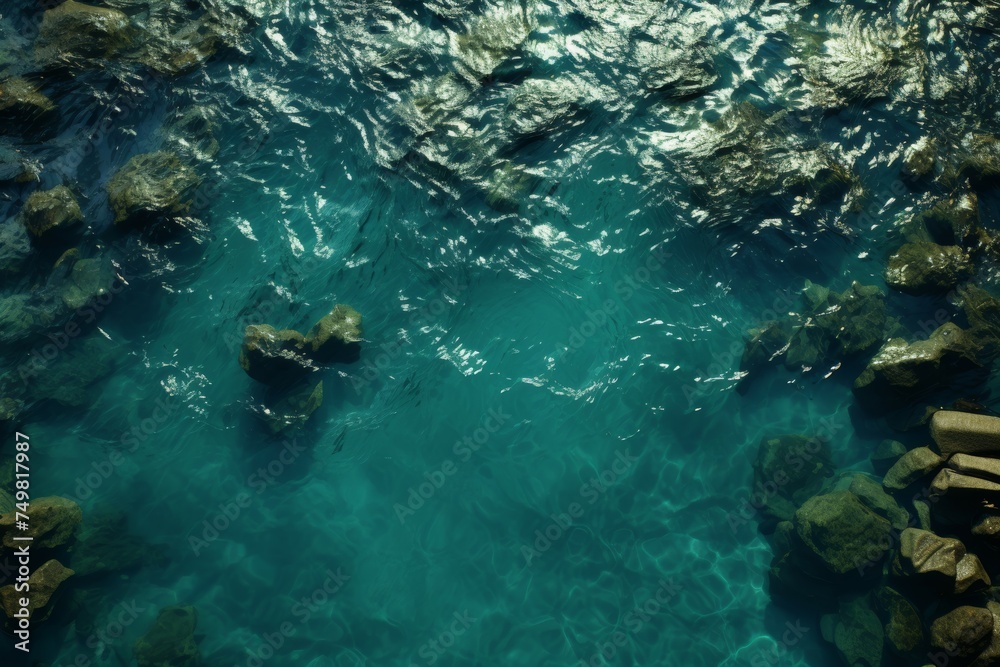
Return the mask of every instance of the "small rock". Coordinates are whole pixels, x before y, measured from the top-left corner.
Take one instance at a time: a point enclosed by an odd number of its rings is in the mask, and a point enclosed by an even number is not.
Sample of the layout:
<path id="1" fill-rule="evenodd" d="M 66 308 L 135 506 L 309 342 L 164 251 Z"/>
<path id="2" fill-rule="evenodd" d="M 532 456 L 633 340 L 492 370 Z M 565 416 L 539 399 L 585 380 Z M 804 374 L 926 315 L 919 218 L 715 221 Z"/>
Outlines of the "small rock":
<path id="1" fill-rule="evenodd" d="M 240 367 L 253 379 L 266 384 L 288 384 L 318 369 L 306 355 L 309 348 L 305 337 L 299 332 L 292 330 L 283 330 L 279 331 L 268 325 L 251 325 L 246 328 L 239 358 Z"/>
<path id="2" fill-rule="evenodd" d="M 977 454 L 1000 453 L 1000 418 L 963 412 L 942 410 L 934 413 L 931 420 L 930 429 L 931 435 L 940 450 L 944 454 L 962 453 Z"/>
<path id="3" fill-rule="evenodd" d="M 995 500 L 1000 500 L 1000 482 L 993 481 L 962 474 L 950 469 L 943 469 L 935 477 L 930 486 L 932 498 L 950 495 L 968 497 L 974 500 L 986 499 Z"/>
<path id="4" fill-rule="evenodd" d="M 31 500 L 29 528 L 27 531 L 15 531 L 15 512 L 10 512 L 0 517 L 0 531 L 3 547 L 14 548 L 21 545 L 14 538 L 19 535 L 32 537 L 31 547 L 39 549 L 51 549 L 68 545 L 75 537 L 76 531 L 82 521 L 82 512 L 78 504 L 70 499 L 59 497 L 44 497 Z"/>
<path id="5" fill-rule="evenodd" d="M 928 137 L 923 137 L 906 149 L 904 156 L 902 170 L 903 176 L 911 180 L 919 180 L 932 175 L 936 161 L 937 153 L 937 141 Z"/>
<path id="6" fill-rule="evenodd" d="M 983 514 L 978 517 L 971 526 L 971 533 L 976 536 L 990 539 L 995 541 L 1000 539 L 1000 515 L 992 514 Z"/>
<path id="7" fill-rule="evenodd" d="M 48 604 L 61 584 L 74 574 L 73 570 L 68 569 L 53 559 L 44 563 L 31 573 L 27 581 L 30 591 L 28 610 L 30 619 L 35 622 L 45 619 L 51 613 L 52 607 Z M 12 620 L 20 608 L 20 600 L 25 594 L 16 590 L 14 585 L 7 585 L 0 589 L 0 602 L 8 618 Z"/>
<path id="8" fill-rule="evenodd" d="M 313 358 L 322 363 L 354 363 L 360 358 L 361 350 L 362 332 L 361 328 L 362 320 L 361 314 L 348 305 L 337 304 L 330 313 L 323 317 L 311 328 L 306 337 L 306 342 Z"/>
<path id="9" fill-rule="evenodd" d="M 194 635 L 197 622 L 197 612 L 192 606 L 170 606 L 162 609 L 150 631 L 135 643 L 133 651 L 138 667 L 195 667 L 200 663 L 201 658 Z"/>
<path id="10" fill-rule="evenodd" d="M 906 293 L 915 295 L 947 292 L 972 274 L 972 265 L 969 257 L 961 247 L 953 245 L 945 246 L 930 242 L 914 242 L 906 244 L 890 257 L 885 272 L 885 280 L 890 287 Z"/>
<path id="11" fill-rule="evenodd" d="M 54 237 L 64 238 L 75 232 L 84 218 L 77 200 L 66 186 L 58 186 L 50 190 L 33 192 L 28 198 L 20 214 L 21 220 L 32 237 L 38 240 L 49 240 Z"/>
<path id="12" fill-rule="evenodd" d="M 967 553 L 957 563 L 956 583 L 954 593 L 960 595 L 969 592 L 976 592 L 988 589 L 991 585 L 991 580 L 980 560 L 975 554 Z"/>
<path id="13" fill-rule="evenodd" d="M 111 206 L 115 215 L 115 223 L 140 222 L 179 215 L 190 209 L 192 191 L 201 181 L 193 169 L 183 163 L 174 152 L 161 151 L 153 153 L 136 155 L 110 179 L 107 185 Z"/>
<path id="14" fill-rule="evenodd" d="M 963 658 L 975 657 L 988 646 L 992 637 L 994 624 L 993 616 L 989 609 L 970 606 L 962 606 L 932 621 L 930 629 L 931 647 L 941 650 L 946 650 L 951 655 Z"/>
<path id="15" fill-rule="evenodd" d="M 312 387 L 307 386 L 299 391 L 294 391 L 279 401 L 272 407 L 265 409 L 265 416 L 272 433 L 278 433 L 288 428 L 302 426 L 321 405 L 323 400 L 323 384 L 322 380 Z"/>
<path id="16" fill-rule="evenodd" d="M 922 479 L 944 464 L 945 458 L 927 447 L 919 447 L 907 452 L 886 472 L 882 485 L 887 489 L 899 491 Z"/>
<path id="17" fill-rule="evenodd" d="M 27 122 L 33 122 L 55 110 L 55 106 L 50 99 L 40 92 L 35 85 L 19 77 L 11 77 L 0 82 L 0 117 L 9 121 L 13 120 Z M 1 128 L 13 128 L 12 124 L 5 124 Z"/>

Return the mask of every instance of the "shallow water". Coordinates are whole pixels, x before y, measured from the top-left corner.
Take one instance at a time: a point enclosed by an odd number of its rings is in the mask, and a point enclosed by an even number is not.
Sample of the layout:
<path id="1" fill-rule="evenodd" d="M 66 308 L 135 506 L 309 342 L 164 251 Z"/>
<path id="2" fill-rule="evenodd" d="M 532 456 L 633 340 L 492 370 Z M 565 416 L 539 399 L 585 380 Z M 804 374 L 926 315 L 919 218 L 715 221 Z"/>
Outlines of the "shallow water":
<path id="1" fill-rule="evenodd" d="M 66 609 L 38 629 L 31 659 L 66 666 L 80 655 L 98 665 L 131 665 L 131 648 L 165 604 L 194 604 L 204 664 L 256 666 L 587 664 L 621 631 L 625 639 L 606 660 L 611 665 L 834 665 L 811 611 L 772 606 L 765 586 L 771 551 L 751 520 L 735 526 L 731 519 L 752 491 L 751 462 L 763 435 L 827 432 L 838 466 L 862 469 L 881 432 L 852 420 L 850 385 L 862 366 L 761 374 L 744 396 L 734 392 L 746 330 L 796 308 L 805 279 L 842 290 L 853 281 L 882 285 L 883 260 L 897 245 L 895 217 L 928 197 L 919 189 L 891 195 L 904 148 L 926 132 L 961 131 L 994 120 L 995 66 L 982 53 L 996 42 L 989 30 L 947 29 L 919 3 L 688 3 L 553 0 L 529 6 L 531 31 L 506 72 L 482 84 L 463 80 L 455 43 L 475 16 L 516 11 L 487 3 L 440 2 L 439 17 L 420 3 L 247 2 L 259 27 L 194 72 L 170 79 L 127 67 L 46 81 L 43 89 L 63 109 L 55 136 L 29 149 L 44 166 L 41 185 L 75 184 L 93 234 L 114 250 L 128 287 L 108 305 L 99 329 L 118 346 L 119 365 L 84 411 L 39 405 L 24 427 L 33 442 L 35 494 L 78 498 L 85 516 L 110 508 L 125 511 L 136 538 L 164 545 L 165 562 L 101 581 L 94 627 L 108 627 L 123 602 L 142 609 L 121 635 L 91 646 Z M 236 363 L 244 326 L 257 321 L 304 331 L 336 303 L 349 303 L 365 316 L 362 361 L 325 370 L 325 401 L 302 432 L 271 437 L 257 418 L 265 393 Z M 199 167 L 207 180 L 191 231 L 162 245 L 113 232 L 104 184 L 131 156 L 159 148 L 168 115 L 193 103 L 210 110 L 221 151 Z M 745 101 L 779 117 L 755 159 L 778 166 L 816 149 L 851 169 L 863 188 L 860 216 L 849 192 L 826 200 L 773 185 L 733 184 L 710 153 L 723 141 L 710 124 Z M 906 57 L 878 100 L 849 99 L 831 111 L 823 88 L 802 71 L 814 34 L 835 34 L 851 15 L 895 47 L 909 29 L 934 67 Z M 654 38 L 685 55 L 703 49 L 717 76 L 700 95 L 646 91 L 637 43 Z M 516 138 L 507 99 L 529 78 L 564 83 L 538 138 Z M 528 172 L 515 209 L 489 206 L 481 188 L 508 161 Z M 889 302 L 911 328 L 937 305 L 893 294 Z M 439 119 L 422 119 L 412 102 L 437 84 L 447 87 Z M 6 0 L 3 37 L 10 42 L 33 9 Z M 12 216 L 31 188 L 6 187 L 0 210 Z M 984 224 L 991 226 L 998 202 L 981 193 Z M 107 478 L 99 473 L 114 450 L 125 459 Z M 783 645 L 788 622 L 807 629 L 792 645 Z M 79 146 L 92 146 L 77 166 L 62 157 Z M 292 630 L 273 651 L 266 644 L 287 622 Z M 974 77 L 942 63 L 965 58 Z"/>

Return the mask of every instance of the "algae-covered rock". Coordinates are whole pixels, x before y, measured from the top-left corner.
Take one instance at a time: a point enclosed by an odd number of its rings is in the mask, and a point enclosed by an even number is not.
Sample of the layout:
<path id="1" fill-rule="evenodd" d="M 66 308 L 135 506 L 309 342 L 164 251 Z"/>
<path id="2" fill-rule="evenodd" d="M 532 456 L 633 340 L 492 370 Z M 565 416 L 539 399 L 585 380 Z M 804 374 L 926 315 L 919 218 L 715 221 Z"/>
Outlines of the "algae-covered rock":
<path id="1" fill-rule="evenodd" d="M 493 9 L 479 16 L 472 21 L 465 32 L 453 35 L 453 48 L 461 73 L 473 80 L 480 81 L 496 76 L 503 76 L 526 68 L 526 64 L 519 56 L 520 49 L 536 25 L 534 15 L 519 4 L 511 3 Z"/>
<path id="2" fill-rule="evenodd" d="M 362 315 L 348 305 L 337 304 L 330 313 L 323 317 L 311 328 L 306 336 L 310 357 L 322 363 L 353 363 L 360 359 L 362 335 Z"/>
<path id="3" fill-rule="evenodd" d="M 857 473 L 850 476 L 850 483 L 847 489 L 861 500 L 865 505 L 890 522 L 895 530 L 900 531 L 909 526 L 910 518 L 908 512 L 899 505 L 892 496 L 885 492 L 880 484 L 867 475 Z"/>
<path id="4" fill-rule="evenodd" d="M 63 266 L 54 271 L 50 282 L 67 310 L 74 311 L 83 307 L 101 297 L 108 295 L 120 279 L 110 256 L 83 258 L 68 257 Z"/>
<path id="5" fill-rule="evenodd" d="M 715 83 L 719 77 L 709 51 L 704 45 L 698 44 L 688 45 L 684 48 L 650 39 L 638 39 L 634 45 L 633 58 L 639 70 L 642 83 L 647 90 L 660 92 L 671 98 L 684 99 L 703 93 Z"/>
<path id="6" fill-rule="evenodd" d="M 917 589 L 931 589 L 944 594 L 954 593 L 959 561 L 967 554 L 964 544 L 957 539 L 941 537 L 929 531 L 911 527 L 906 529 L 900 534 L 898 551 L 892 564 L 892 573 L 904 583 Z"/>
<path id="7" fill-rule="evenodd" d="M 0 183 L 6 182 L 25 183 L 37 180 L 40 167 L 36 162 L 31 160 L 22 152 L 4 143 L 0 143 Z"/>
<path id="8" fill-rule="evenodd" d="M 83 338 L 75 338 L 52 362 L 46 362 L 43 370 L 34 374 L 28 383 L 28 394 L 34 400 L 51 400 L 63 406 L 77 408 L 86 406 L 94 402 L 99 395 L 98 386 L 102 380 L 114 373 L 121 353 L 118 345 L 99 333 L 93 333 Z"/>
<path id="9" fill-rule="evenodd" d="M 993 633 L 994 621 L 993 614 L 985 608 L 966 605 L 957 608 L 933 621 L 930 627 L 930 642 L 932 647 L 939 650 L 946 650 L 951 655 L 962 658 L 974 657 L 989 645 Z"/>
<path id="10" fill-rule="evenodd" d="M 246 328 L 239 358 L 240 365 L 251 378 L 266 384 L 288 384 L 317 369 L 307 355 L 310 347 L 302 333 L 292 330 L 277 330 L 268 325 L 251 325 Z"/>
<path id="11" fill-rule="evenodd" d="M 932 241 L 944 246 L 956 245 L 972 250 L 976 250 L 990 241 L 983 228 L 980 219 L 978 198 L 973 192 L 968 192 L 939 201 L 927 209 L 921 211 L 914 216 L 910 225 L 911 231 L 909 241 Z"/>
<path id="12" fill-rule="evenodd" d="M 797 435 L 784 435 L 774 438 L 761 439 L 753 466 L 754 472 L 754 487 L 762 497 L 758 499 L 763 505 L 760 518 L 762 530 L 767 530 L 780 521 L 789 520 L 793 517 L 796 509 L 806 500 L 819 491 L 825 479 L 833 475 L 834 467 L 828 445 L 823 440 Z"/>
<path id="13" fill-rule="evenodd" d="M 897 656 L 907 655 L 918 650 L 924 643 L 924 631 L 919 612 L 909 600 L 893 588 L 887 586 L 880 589 L 875 597 L 880 615 L 883 621 L 886 645 Z"/>
<path id="14" fill-rule="evenodd" d="M 884 638 L 884 631 L 882 623 L 872 609 L 868 596 L 860 596 L 841 604 L 833 630 L 833 643 L 845 664 L 852 666 L 881 667 Z"/>
<path id="15" fill-rule="evenodd" d="M 967 284 L 958 288 L 957 293 L 961 307 L 969 323 L 969 333 L 982 347 L 980 358 L 986 363 L 995 360 L 1000 354 L 1000 300 L 981 288 L 971 284 Z"/>
<path id="16" fill-rule="evenodd" d="M 176 25 L 170 19 L 154 21 L 147 27 L 148 35 L 134 58 L 156 71 L 164 74 L 175 75 L 187 72 L 199 66 L 215 54 L 220 45 L 220 39 L 213 24 L 205 18 Z"/>
<path id="17" fill-rule="evenodd" d="M 264 415 L 270 428 L 273 433 L 278 433 L 287 429 L 302 426 L 322 404 L 323 398 L 323 382 L 321 381 L 312 386 L 306 385 L 298 390 L 294 390 L 273 405 L 264 410 Z"/>
<path id="18" fill-rule="evenodd" d="M 202 661 L 194 634 L 197 623 L 197 612 L 192 606 L 170 606 L 162 609 L 149 632 L 135 643 L 133 652 L 138 667 L 195 667 Z"/>
<path id="19" fill-rule="evenodd" d="M 869 457 L 872 466 L 876 473 L 884 476 L 890 468 L 907 452 L 905 445 L 898 441 L 890 439 L 884 439 L 879 444 L 872 452 Z"/>
<path id="20" fill-rule="evenodd" d="M 846 491 L 837 492 L 815 496 L 806 501 L 795 513 L 793 521 L 798 536 L 802 542 L 833 574 L 842 575 L 862 570 L 867 563 L 879 561 L 885 554 L 884 545 L 889 544 L 892 527 L 889 522 L 864 505 L 854 494 Z"/>
<path id="21" fill-rule="evenodd" d="M 113 573 L 124 574 L 146 566 L 160 566 L 164 560 L 163 549 L 149 544 L 129 530 L 126 516 L 118 511 L 93 515 L 89 515 L 78 535 L 77 543 L 71 550 L 69 564 L 80 578 L 100 576 Z"/>
<path id="22" fill-rule="evenodd" d="M 890 287 L 909 294 L 929 294 L 946 292 L 971 275 L 972 267 L 969 255 L 958 246 L 943 246 L 930 242 L 915 242 L 906 244 L 890 257 L 885 272 L 885 280 Z"/>
<path id="23" fill-rule="evenodd" d="M 184 164 L 174 152 L 160 151 L 153 153 L 136 155 L 108 181 L 107 188 L 116 223 L 132 222 L 172 216 L 184 213 L 189 209 L 194 188 L 200 183 L 200 179 L 191 167 Z"/>
<path id="24" fill-rule="evenodd" d="M 25 226 L 15 219 L 9 219 L 0 224 L 0 277 L 8 278 L 19 274 L 24 271 L 31 253 L 31 243 Z"/>
<path id="25" fill-rule="evenodd" d="M 914 181 L 920 180 L 932 176 L 937 158 L 937 143 L 932 137 L 922 137 L 906 149 L 903 160 L 902 171 L 903 176 Z"/>
<path id="26" fill-rule="evenodd" d="M 992 134 L 978 133 L 971 133 L 964 138 L 961 148 L 962 158 L 957 170 L 959 174 L 968 177 L 975 185 L 994 183 L 1000 175 L 1000 138 Z"/>
<path id="27" fill-rule="evenodd" d="M 138 32 L 123 12 L 113 9 L 89 5 L 70 0 L 66 1 L 44 12 L 35 46 L 35 58 L 37 63 L 44 67 L 60 64 L 69 65 L 81 64 L 87 61 L 112 58 L 133 47 Z"/>
<path id="28" fill-rule="evenodd" d="M 33 192 L 28 198 L 20 214 L 21 221 L 33 238 L 40 240 L 59 238 L 63 239 L 77 231 L 79 223 L 83 221 L 83 214 L 75 197 L 67 186 L 57 186 L 49 190 Z"/>
<path id="29" fill-rule="evenodd" d="M 0 517 L 0 531 L 3 546 L 11 549 L 19 545 L 14 538 L 18 536 L 28 536 L 33 538 L 32 547 L 41 549 L 62 547 L 71 543 L 82 520 L 82 512 L 78 504 L 70 499 L 59 497 L 42 497 L 31 500 L 29 528 L 26 532 L 16 528 L 16 515 L 12 511 Z"/>
<path id="30" fill-rule="evenodd" d="M 896 461 L 885 474 L 883 481 L 885 488 L 895 491 L 902 490 L 924 478 L 939 468 L 944 462 L 946 458 L 927 447 L 919 447 L 907 452 Z"/>
<path id="31" fill-rule="evenodd" d="M 55 104 L 32 83 L 20 77 L 11 77 L 0 81 L 0 119 L 11 121 L 32 122 L 49 115 L 55 108 Z M 0 125 L 0 132 L 6 133 L 19 127 L 13 123 Z"/>
<path id="32" fill-rule="evenodd" d="M 527 172 L 523 166 L 507 161 L 491 169 L 482 185 L 485 201 L 492 208 L 501 213 L 509 213 L 518 211 L 522 202 L 527 198 L 535 182 L 535 178 Z"/>
<path id="33" fill-rule="evenodd" d="M 31 573 L 27 582 L 30 592 L 28 599 L 29 618 L 36 622 L 43 620 L 51 614 L 52 608 L 49 604 L 61 584 L 74 574 L 73 570 L 67 569 L 56 560 L 52 559 L 44 563 Z M 14 585 L 7 585 L 0 589 L 0 604 L 9 619 L 13 619 L 20 608 L 20 600 L 25 597 L 24 592 L 16 590 Z"/>
<path id="34" fill-rule="evenodd" d="M 953 323 L 949 322 L 936 329 L 928 339 L 910 343 L 900 338 L 891 339 L 883 346 L 854 383 L 853 389 L 855 397 L 864 408 L 873 412 L 885 412 L 913 402 L 922 395 L 939 388 L 961 373 L 981 367 L 977 356 L 980 348 L 967 332 Z"/>
<path id="35" fill-rule="evenodd" d="M 219 150 L 220 146 L 214 134 L 215 123 L 212 110 L 204 105 L 186 107 L 174 113 L 165 126 L 162 133 L 169 148 L 180 156 L 194 160 L 207 161 L 215 157 Z"/>
<path id="36" fill-rule="evenodd" d="M 585 96 L 581 82 L 565 77 L 557 80 L 529 78 L 515 88 L 509 99 L 504 115 L 504 124 L 510 134 L 517 139 L 522 140 L 541 137 L 575 123 L 584 109 Z"/>

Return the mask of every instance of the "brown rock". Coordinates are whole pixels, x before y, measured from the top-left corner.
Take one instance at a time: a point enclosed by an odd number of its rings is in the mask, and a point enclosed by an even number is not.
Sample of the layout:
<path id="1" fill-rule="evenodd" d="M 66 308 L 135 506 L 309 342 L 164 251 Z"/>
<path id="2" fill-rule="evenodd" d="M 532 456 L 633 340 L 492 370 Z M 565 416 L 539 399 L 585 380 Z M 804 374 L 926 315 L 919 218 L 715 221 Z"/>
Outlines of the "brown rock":
<path id="1" fill-rule="evenodd" d="M 931 434 L 941 452 L 945 454 L 961 453 L 980 454 L 993 452 L 1000 453 L 1000 418 L 984 415 L 945 410 L 934 412 L 930 427 Z"/>
<path id="2" fill-rule="evenodd" d="M 884 488 L 892 490 L 902 490 L 923 478 L 935 470 L 944 462 L 945 458 L 926 447 L 920 447 L 909 451 L 900 458 L 887 472 L 883 481 Z"/>
<path id="3" fill-rule="evenodd" d="M 991 585 L 991 580 L 978 557 L 974 554 L 967 553 L 957 562 L 956 574 L 955 593 L 960 594 L 988 589 Z"/>
<path id="4" fill-rule="evenodd" d="M 0 534 L 2 534 L 2 544 L 10 549 L 21 545 L 12 538 L 16 536 L 29 536 L 34 538 L 30 545 L 34 548 L 54 548 L 66 545 L 72 540 L 82 520 L 82 511 L 75 501 L 60 497 L 43 497 L 31 501 L 29 527 L 27 531 L 15 530 L 16 512 L 10 512 L 0 517 Z"/>
<path id="5" fill-rule="evenodd" d="M 20 599 L 26 597 L 29 601 L 29 618 L 36 618 L 40 610 L 43 619 L 51 613 L 51 607 L 46 608 L 53 595 L 62 583 L 75 573 L 74 571 L 66 568 L 54 559 L 48 561 L 36 569 L 29 577 L 27 582 L 31 593 L 27 596 L 22 592 L 16 591 L 13 584 L 0 588 L 0 602 L 7 617 L 12 620 L 20 608 Z"/>
<path id="6" fill-rule="evenodd" d="M 950 593 L 954 592 L 959 562 L 966 553 L 965 546 L 957 539 L 940 537 L 931 532 L 913 528 L 907 528 L 901 533 L 899 550 L 892 564 L 892 573 L 896 576 L 930 587 L 943 593 Z"/>
<path id="7" fill-rule="evenodd" d="M 945 651 L 954 656 L 966 658 L 976 656 L 990 644 L 994 627 L 993 615 L 988 608 L 968 606 L 962 606 L 938 618 L 931 624 L 930 635 L 932 647 Z"/>

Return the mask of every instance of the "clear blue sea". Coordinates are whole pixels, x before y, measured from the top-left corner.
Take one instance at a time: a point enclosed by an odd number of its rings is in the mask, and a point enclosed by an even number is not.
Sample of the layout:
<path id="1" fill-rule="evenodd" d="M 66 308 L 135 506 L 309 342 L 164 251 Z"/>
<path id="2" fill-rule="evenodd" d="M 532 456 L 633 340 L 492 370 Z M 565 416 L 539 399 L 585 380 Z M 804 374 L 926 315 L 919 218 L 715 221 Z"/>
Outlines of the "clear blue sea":
<path id="1" fill-rule="evenodd" d="M 193 605 L 203 663 L 210 667 L 617 666 L 837 665 L 811 609 L 773 605 L 766 587 L 771 550 L 753 520 L 733 522 L 753 490 L 752 462 L 762 436 L 826 432 L 838 467 L 868 471 L 868 453 L 887 433 L 853 414 L 851 386 L 864 360 L 801 372 L 763 371 L 743 394 L 735 390 L 748 329 L 797 309 L 806 279 L 842 291 L 854 281 L 881 286 L 885 257 L 899 245 L 898 218 L 931 197 L 924 188 L 895 191 L 904 148 L 922 136 L 996 125 L 995 38 L 990 30 L 947 30 L 947 3 L 801 2 L 598 0 L 387 2 L 228 0 L 232 16 L 251 17 L 239 40 L 189 72 L 170 77 L 121 62 L 42 79 L 41 88 L 60 108 L 49 136 L 14 144 L 41 164 L 38 183 L 2 185 L 0 215 L 13 217 L 33 189 L 69 184 L 78 194 L 89 230 L 81 245 L 112 256 L 126 285 L 104 308 L 93 334 L 113 344 L 115 366 L 87 390 L 87 405 L 32 404 L 21 429 L 31 437 L 34 495 L 73 497 L 88 517 L 124 512 L 134 542 L 161 546 L 142 568 L 79 582 L 82 613 L 62 597 L 52 618 L 36 626 L 30 659 L 2 643 L 3 664 L 132 666 L 132 647 L 166 605 Z M 305 331 L 339 302 L 363 313 L 362 360 L 323 369 L 324 402 L 302 429 L 273 436 L 260 419 L 268 389 L 248 377 L 237 363 L 244 327 L 258 323 Z M 206 111 L 219 151 L 190 159 L 203 180 L 185 232 L 162 241 L 114 229 L 105 184 L 134 155 L 162 149 L 171 115 L 194 106 Z M 902 64 L 832 103 L 807 62 L 868 47 L 892 49 Z M 484 16 L 528 29 L 487 77 L 470 75 L 461 38 Z M 754 174 L 815 173 L 797 162 L 816 158 L 843 165 L 857 180 L 829 197 Z M 29 43 L 33 1 L 0 0 L 0 46 L 8 64 Z M 651 90 L 644 44 L 667 44 L 667 73 L 698 66 L 703 80 L 694 91 Z M 748 164 L 726 163 L 719 124 L 747 102 L 772 121 L 734 141 L 735 153 L 754 145 Z M 945 302 L 893 294 L 887 303 L 912 331 Z M 146 2 L 106 0 L 141 23 Z M 512 183 L 503 202 L 487 197 L 491 177 Z M 1000 208 L 987 193 L 979 199 L 987 227 Z M 536 106 L 524 113 L 515 96 L 526 91 Z M 83 336 L 69 339 L 60 355 L 71 355 Z M 919 58 L 900 45 L 913 38 Z M 37 333 L 34 352 L 51 341 Z"/>

